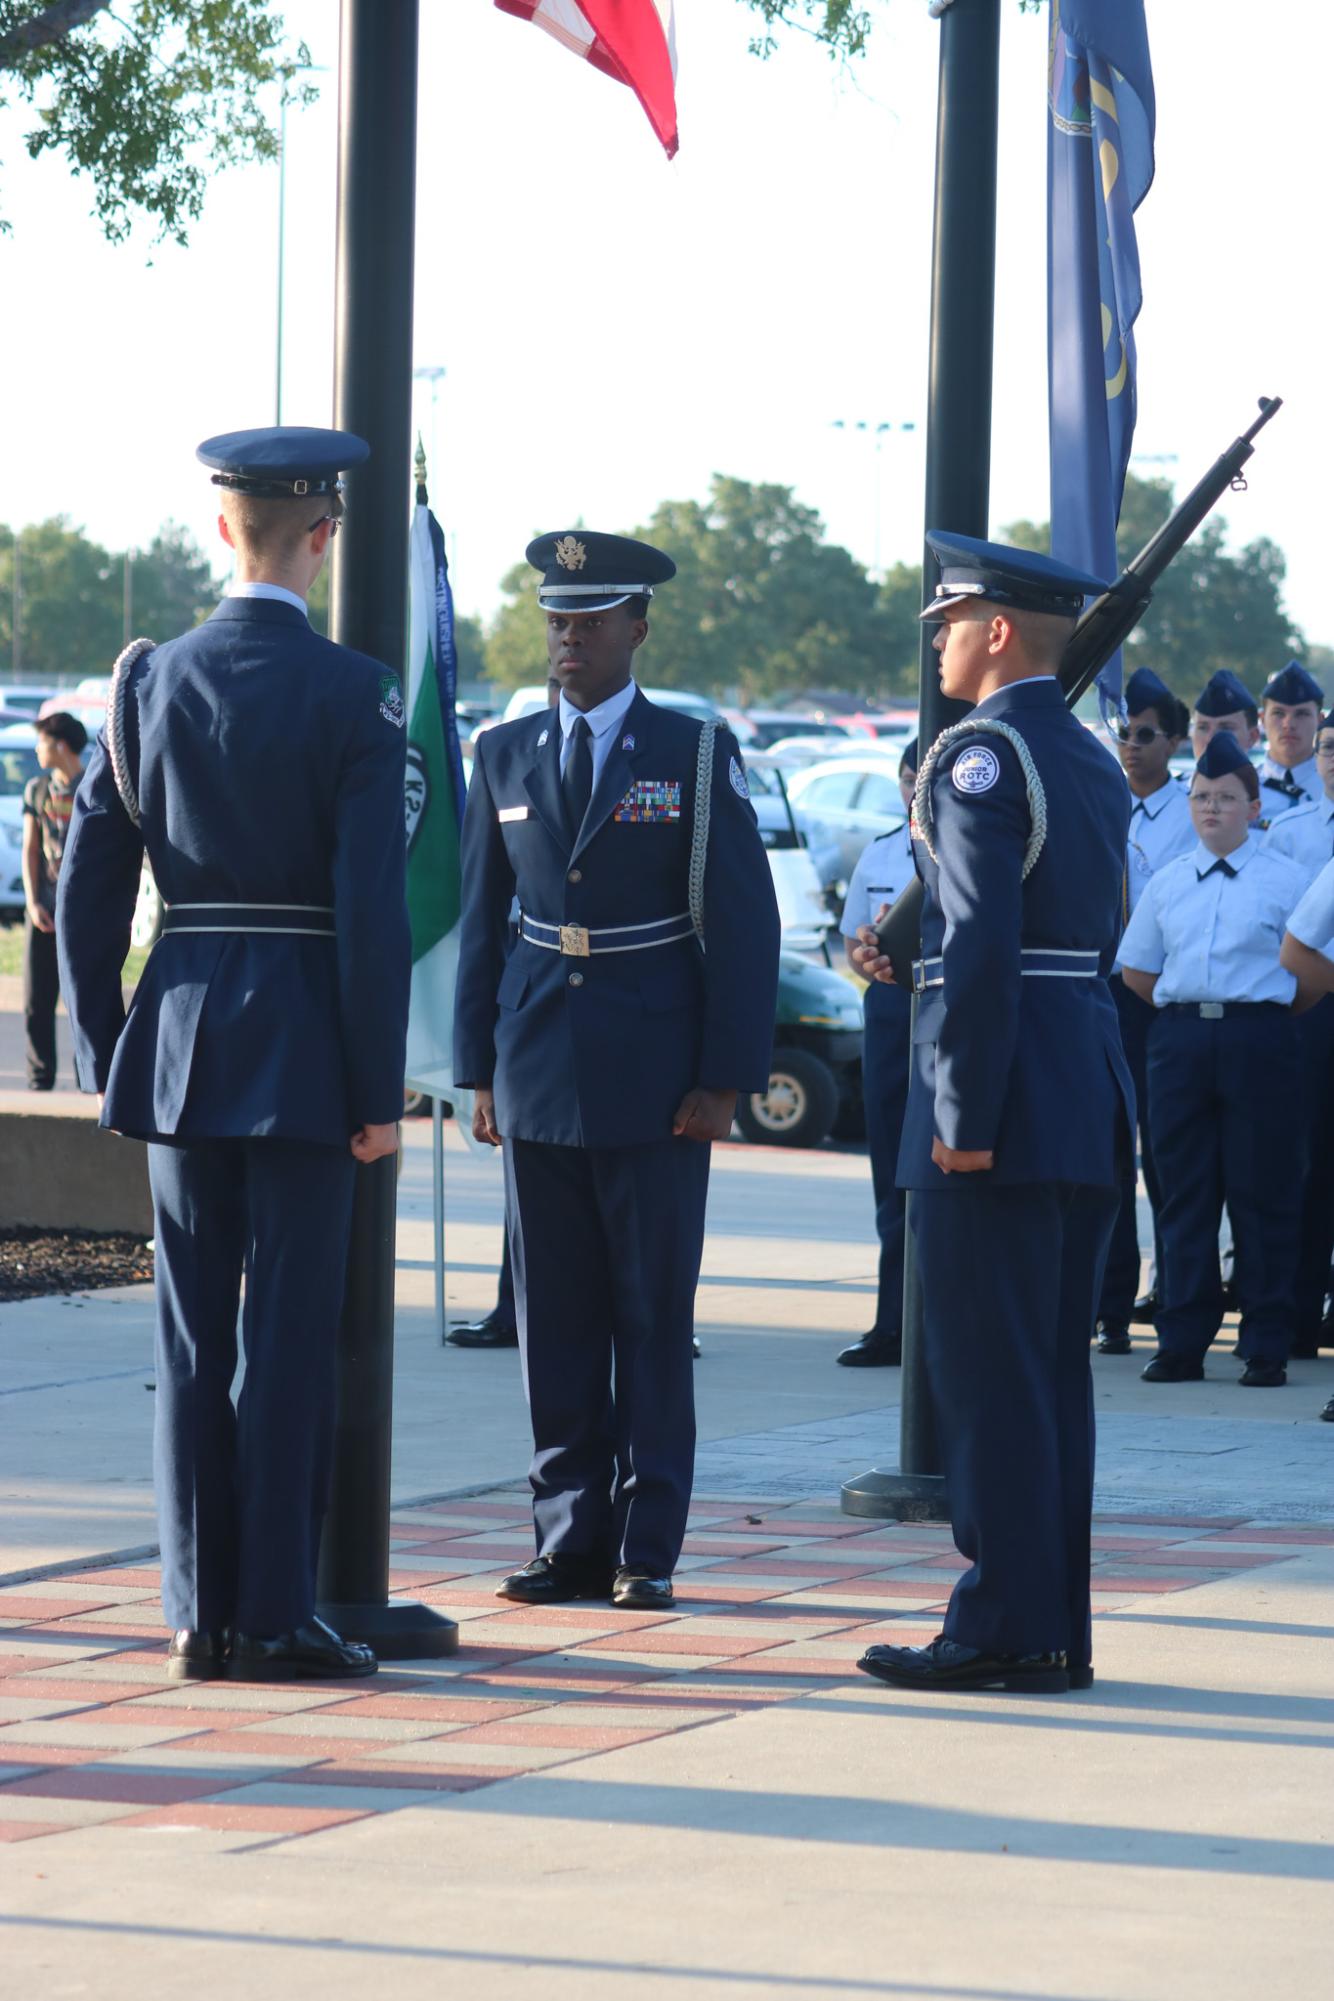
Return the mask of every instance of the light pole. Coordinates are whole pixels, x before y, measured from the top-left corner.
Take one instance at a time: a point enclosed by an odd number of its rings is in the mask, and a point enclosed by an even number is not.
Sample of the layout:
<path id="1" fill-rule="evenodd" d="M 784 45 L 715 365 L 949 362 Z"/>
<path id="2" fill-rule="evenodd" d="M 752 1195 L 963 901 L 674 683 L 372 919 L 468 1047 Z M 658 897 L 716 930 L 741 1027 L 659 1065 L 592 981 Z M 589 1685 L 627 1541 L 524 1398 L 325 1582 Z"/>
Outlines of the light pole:
<path id="1" fill-rule="evenodd" d="M 881 535 L 882 513 L 881 454 L 886 435 L 892 432 L 906 433 L 916 431 L 915 421 L 871 420 L 848 420 L 840 418 L 832 421 L 831 427 L 847 434 L 858 433 L 870 438 L 874 449 L 874 525 L 872 574 L 877 582 L 881 580 Z"/>

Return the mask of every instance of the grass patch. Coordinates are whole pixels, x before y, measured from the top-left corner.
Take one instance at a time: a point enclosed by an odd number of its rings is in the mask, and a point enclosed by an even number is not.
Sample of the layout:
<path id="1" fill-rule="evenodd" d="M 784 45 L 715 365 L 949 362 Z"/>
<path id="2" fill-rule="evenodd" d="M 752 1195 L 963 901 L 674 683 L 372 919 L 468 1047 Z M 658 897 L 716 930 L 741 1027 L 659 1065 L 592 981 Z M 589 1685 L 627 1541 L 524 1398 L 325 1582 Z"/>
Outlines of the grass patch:
<path id="1" fill-rule="evenodd" d="M 21 924 L 0 926 L 0 976 L 9 975 L 20 977 L 22 973 L 24 931 Z M 136 985 L 148 956 L 148 949 L 131 947 L 122 972 L 122 983 L 126 986 Z"/>

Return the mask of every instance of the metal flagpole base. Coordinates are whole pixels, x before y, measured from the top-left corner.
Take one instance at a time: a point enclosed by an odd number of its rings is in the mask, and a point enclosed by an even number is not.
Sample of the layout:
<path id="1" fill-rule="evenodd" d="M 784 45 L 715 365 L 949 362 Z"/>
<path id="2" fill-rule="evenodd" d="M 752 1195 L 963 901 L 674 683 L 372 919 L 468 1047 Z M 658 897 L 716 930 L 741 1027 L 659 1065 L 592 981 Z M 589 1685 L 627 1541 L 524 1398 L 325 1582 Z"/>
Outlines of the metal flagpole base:
<path id="1" fill-rule="evenodd" d="M 944 1476 L 900 1474 L 873 1469 L 842 1484 L 841 1505 L 843 1513 L 857 1517 L 909 1521 L 947 1522 L 950 1518 Z"/>
<path id="2" fill-rule="evenodd" d="M 316 1612 L 344 1639 L 370 1645 L 379 1660 L 436 1659 L 456 1654 L 458 1643 L 457 1623 L 421 1603 L 349 1604 L 320 1602 Z"/>

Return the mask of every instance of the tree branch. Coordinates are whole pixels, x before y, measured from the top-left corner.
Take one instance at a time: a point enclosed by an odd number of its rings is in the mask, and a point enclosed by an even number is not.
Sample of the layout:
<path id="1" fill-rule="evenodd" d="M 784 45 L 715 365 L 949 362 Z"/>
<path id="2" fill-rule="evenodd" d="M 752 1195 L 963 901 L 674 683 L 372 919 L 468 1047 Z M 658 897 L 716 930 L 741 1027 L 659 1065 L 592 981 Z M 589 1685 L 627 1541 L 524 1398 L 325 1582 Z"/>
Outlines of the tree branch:
<path id="1" fill-rule="evenodd" d="M 0 40 L 0 69 L 14 66 L 17 61 L 51 45 L 87 23 L 110 6 L 112 0 L 55 0 L 30 19 L 9 30 Z"/>

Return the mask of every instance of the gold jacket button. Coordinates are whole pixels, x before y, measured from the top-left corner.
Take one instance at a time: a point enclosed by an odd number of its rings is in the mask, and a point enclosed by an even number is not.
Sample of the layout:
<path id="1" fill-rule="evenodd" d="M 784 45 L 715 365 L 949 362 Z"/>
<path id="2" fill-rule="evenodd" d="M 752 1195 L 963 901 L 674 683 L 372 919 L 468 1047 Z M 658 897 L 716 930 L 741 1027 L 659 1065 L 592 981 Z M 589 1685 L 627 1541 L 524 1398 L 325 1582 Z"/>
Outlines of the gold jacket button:
<path id="1" fill-rule="evenodd" d="M 573 868 L 568 872 L 567 881 L 573 884 L 579 883 L 582 879 L 582 871 L 577 868 Z"/>

